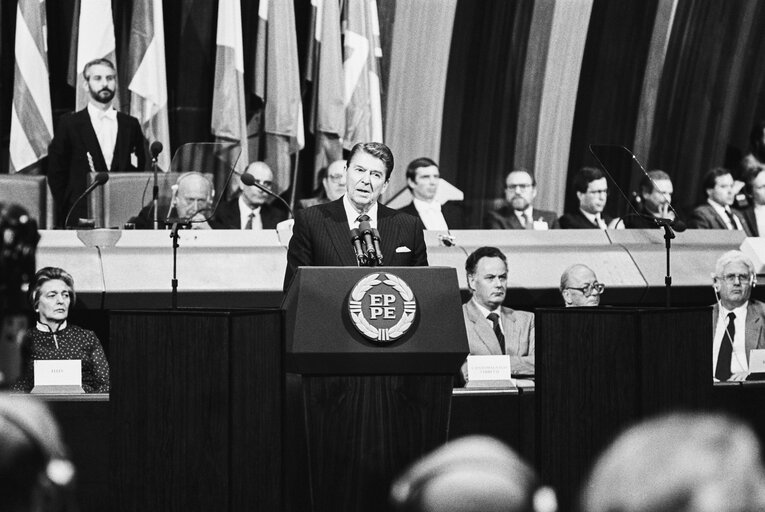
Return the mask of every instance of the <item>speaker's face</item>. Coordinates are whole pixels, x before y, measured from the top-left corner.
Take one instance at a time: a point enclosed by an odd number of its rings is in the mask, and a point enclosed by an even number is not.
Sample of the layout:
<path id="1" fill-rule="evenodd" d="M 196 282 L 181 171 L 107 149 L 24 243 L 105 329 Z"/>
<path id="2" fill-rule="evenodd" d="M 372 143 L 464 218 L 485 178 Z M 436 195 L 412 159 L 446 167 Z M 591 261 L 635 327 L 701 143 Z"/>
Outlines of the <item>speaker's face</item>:
<path id="1" fill-rule="evenodd" d="M 44 282 L 40 290 L 39 300 L 37 309 L 38 313 L 38 319 L 44 324 L 60 323 L 67 319 L 71 300 L 71 291 L 67 284 L 61 280 L 55 279 Z"/>

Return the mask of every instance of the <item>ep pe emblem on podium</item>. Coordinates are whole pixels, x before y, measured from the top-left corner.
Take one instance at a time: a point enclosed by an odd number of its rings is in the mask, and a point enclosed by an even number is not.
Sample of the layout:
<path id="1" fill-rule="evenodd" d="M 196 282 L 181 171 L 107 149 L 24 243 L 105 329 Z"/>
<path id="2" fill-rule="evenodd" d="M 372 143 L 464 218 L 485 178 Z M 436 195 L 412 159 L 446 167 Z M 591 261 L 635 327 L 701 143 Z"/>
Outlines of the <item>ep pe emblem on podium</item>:
<path id="1" fill-rule="evenodd" d="M 362 278 L 354 287 L 349 295 L 348 306 L 351 320 L 358 331 L 368 339 L 380 343 L 386 343 L 394 340 L 405 334 L 413 324 L 416 316 L 416 300 L 411 289 L 403 279 L 391 273 L 373 273 Z"/>

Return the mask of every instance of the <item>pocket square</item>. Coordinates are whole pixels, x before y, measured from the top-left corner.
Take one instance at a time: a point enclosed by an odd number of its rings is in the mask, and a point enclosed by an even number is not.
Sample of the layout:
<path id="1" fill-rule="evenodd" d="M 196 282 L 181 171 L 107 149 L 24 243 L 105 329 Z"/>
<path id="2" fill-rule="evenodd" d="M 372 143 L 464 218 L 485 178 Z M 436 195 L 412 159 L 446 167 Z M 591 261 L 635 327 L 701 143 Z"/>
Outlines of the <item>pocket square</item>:
<path id="1" fill-rule="evenodd" d="M 397 247 L 395 251 L 397 253 L 410 253 L 411 251 L 408 247 L 404 246 L 399 246 L 401 247 Z"/>

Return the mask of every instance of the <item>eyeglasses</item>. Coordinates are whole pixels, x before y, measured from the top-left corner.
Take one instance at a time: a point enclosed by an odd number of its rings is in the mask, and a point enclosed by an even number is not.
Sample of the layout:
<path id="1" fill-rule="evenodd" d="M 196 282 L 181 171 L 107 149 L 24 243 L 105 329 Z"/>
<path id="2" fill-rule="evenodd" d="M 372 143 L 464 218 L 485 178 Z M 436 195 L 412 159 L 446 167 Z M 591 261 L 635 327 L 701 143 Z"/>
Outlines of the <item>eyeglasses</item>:
<path id="1" fill-rule="evenodd" d="M 747 274 L 725 274 L 727 275 L 720 276 L 727 284 L 732 285 L 739 283 L 748 285 L 752 283 L 752 279 L 751 275 Z"/>
<path id="2" fill-rule="evenodd" d="M 343 174 L 339 174 L 341 175 L 331 175 L 327 176 L 327 178 L 330 182 L 338 184 L 344 181 L 345 179 L 345 175 Z"/>
<path id="3" fill-rule="evenodd" d="M 605 285 L 596 281 L 592 283 L 579 288 L 573 287 L 567 287 L 564 289 L 575 290 L 580 291 L 584 296 L 590 296 L 594 293 L 601 294 L 605 291 Z"/>
<path id="4" fill-rule="evenodd" d="M 505 186 L 506 190 L 514 190 L 518 189 L 524 191 L 529 189 L 534 186 L 531 184 L 510 184 Z"/>

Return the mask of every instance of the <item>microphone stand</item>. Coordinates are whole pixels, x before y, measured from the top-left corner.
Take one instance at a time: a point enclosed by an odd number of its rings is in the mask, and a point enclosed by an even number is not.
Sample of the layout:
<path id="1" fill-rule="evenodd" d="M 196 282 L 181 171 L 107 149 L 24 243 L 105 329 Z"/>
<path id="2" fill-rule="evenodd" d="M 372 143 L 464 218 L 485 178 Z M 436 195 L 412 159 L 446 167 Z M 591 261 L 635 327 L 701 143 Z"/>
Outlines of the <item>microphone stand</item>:
<path id="1" fill-rule="evenodd" d="M 178 290 L 177 267 L 177 251 L 179 247 L 179 238 L 180 240 L 179 230 L 184 227 L 188 227 L 189 223 L 177 220 L 172 225 L 170 236 L 173 240 L 172 244 L 173 254 L 173 271 L 171 281 L 171 303 L 174 310 L 178 308 L 177 302 L 178 304 L 177 294 Z"/>
<path id="2" fill-rule="evenodd" d="M 159 192 L 158 183 L 158 173 L 157 169 L 158 165 L 158 154 L 156 155 L 152 155 L 153 186 L 153 207 L 154 211 L 153 220 L 153 230 L 159 230 L 158 217 L 158 196 Z"/>
<path id="3" fill-rule="evenodd" d="M 665 278 L 666 302 L 666 308 L 671 308 L 671 292 L 672 278 L 670 268 L 671 242 L 676 236 L 671 224 L 672 220 L 665 218 L 655 218 L 654 220 L 656 224 L 664 229 L 664 234 L 666 254 L 666 273 Z"/>

